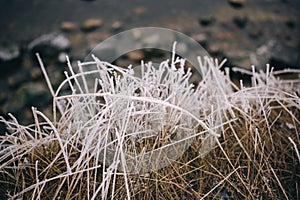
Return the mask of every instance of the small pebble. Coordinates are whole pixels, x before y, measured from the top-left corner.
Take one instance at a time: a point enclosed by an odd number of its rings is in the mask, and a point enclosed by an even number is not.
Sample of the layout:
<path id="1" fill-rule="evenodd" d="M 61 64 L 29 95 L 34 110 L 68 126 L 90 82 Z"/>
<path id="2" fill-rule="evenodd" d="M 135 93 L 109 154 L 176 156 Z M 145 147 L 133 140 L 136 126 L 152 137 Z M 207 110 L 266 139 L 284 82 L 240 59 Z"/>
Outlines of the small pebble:
<path id="1" fill-rule="evenodd" d="M 144 13 L 145 11 L 145 7 L 137 7 L 133 9 L 133 13 L 136 15 L 140 15 Z"/>
<path id="2" fill-rule="evenodd" d="M 82 24 L 81 28 L 82 30 L 87 32 L 92 31 L 102 26 L 103 25 L 103 21 L 102 19 L 92 18 L 87 20 Z"/>
<path id="3" fill-rule="evenodd" d="M 117 31 L 122 29 L 122 23 L 119 21 L 115 21 L 112 25 L 111 27 L 113 31 Z"/>
<path id="4" fill-rule="evenodd" d="M 58 62 L 63 63 L 67 63 L 67 53 L 65 52 L 61 52 L 58 56 Z"/>
<path id="5" fill-rule="evenodd" d="M 62 22 L 60 26 L 60 29 L 65 32 L 70 32 L 74 31 L 78 29 L 78 24 L 77 24 L 73 22 L 69 22 L 65 21 L 67 22 Z"/>

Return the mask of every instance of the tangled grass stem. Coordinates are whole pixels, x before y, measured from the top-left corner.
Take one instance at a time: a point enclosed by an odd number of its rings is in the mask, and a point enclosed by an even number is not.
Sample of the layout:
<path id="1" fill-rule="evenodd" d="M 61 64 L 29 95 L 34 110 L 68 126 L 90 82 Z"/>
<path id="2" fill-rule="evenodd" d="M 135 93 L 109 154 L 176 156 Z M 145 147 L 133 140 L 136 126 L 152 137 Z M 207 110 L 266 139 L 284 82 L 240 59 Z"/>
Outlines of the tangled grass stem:
<path id="1" fill-rule="evenodd" d="M 142 63 L 142 76 L 136 76 L 133 68 L 126 69 L 101 61 L 94 56 L 94 61 L 78 63 L 78 72 L 68 63 L 70 73 L 65 72 L 66 78 L 58 88 L 54 90 L 42 61 L 38 56 L 42 71 L 53 98 L 53 115 L 51 119 L 35 108 L 32 108 L 34 124 L 26 126 L 21 125 L 11 114 L 11 121 L 0 117 L 0 122 L 5 123 L 8 131 L 6 135 L 0 136 L 0 165 L 1 199 L 16 199 L 20 198 L 37 199 L 200 199 L 208 198 L 249 199 L 299 199 L 300 161 L 299 151 L 300 137 L 300 104 L 299 91 L 300 79 L 282 80 L 280 76 L 287 73 L 300 74 L 299 70 L 274 71 L 267 66 L 267 72 L 247 71 L 235 68 L 232 70 L 252 74 L 252 85 L 245 87 L 242 81 L 237 86 L 229 77 L 229 70 L 220 70 L 225 61 L 220 63 L 210 58 L 199 58 L 198 70 L 201 74 L 202 78 L 196 86 L 190 82 L 191 70 L 186 67 L 183 59 L 175 58 L 175 53 L 171 60 L 162 62 L 158 68 L 149 63 Z"/>

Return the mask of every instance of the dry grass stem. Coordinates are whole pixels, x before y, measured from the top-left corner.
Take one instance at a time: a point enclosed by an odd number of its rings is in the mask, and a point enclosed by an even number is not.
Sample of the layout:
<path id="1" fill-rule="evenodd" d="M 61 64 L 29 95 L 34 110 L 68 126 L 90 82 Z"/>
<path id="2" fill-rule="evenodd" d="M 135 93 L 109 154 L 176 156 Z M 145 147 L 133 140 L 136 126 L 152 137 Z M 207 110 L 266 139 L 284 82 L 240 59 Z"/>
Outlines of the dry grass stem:
<path id="1" fill-rule="evenodd" d="M 268 65 L 266 72 L 253 70 L 250 72 L 236 68 L 232 70 L 252 74 L 252 84 L 245 87 L 242 80 L 238 86 L 230 79 L 229 70 L 220 71 L 226 60 L 220 63 L 210 58 L 199 58 L 199 66 L 195 66 L 203 78 L 196 84 L 190 83 L 191 69 L 186 68 L 184 60 L 176 57 L 173 51 L 172 59 L 164 61 L 155 68 L 152 63 L 141 63 L 142 76 L 136 76 L 133 68 L 125 69 L 100 60 L 95 56 L 93 61 L 83 63 L 79 62 L 77 68 L 73 68 L 68 58 L 69 72 L 65 72 L 66 78 L 56 90 L 53 88 L 42 61 L 38 55 L 42 71 L 53 98 L 53 116 L 48 116 L 32 107 L 34 124 L 23 126 L 10 114 L 11 120 L 0 119 L 7 127 L 7 134 L 0 136 L 0 165 L 1 199 L 205 199 L 299 199 L 300 161 L 299 151 L 300 141 L 300 102 L 299 91 L 300 79 L 280 79 L 281 75 L 289 73 L 300 76 L 300 70 L 273 71 Z"/>

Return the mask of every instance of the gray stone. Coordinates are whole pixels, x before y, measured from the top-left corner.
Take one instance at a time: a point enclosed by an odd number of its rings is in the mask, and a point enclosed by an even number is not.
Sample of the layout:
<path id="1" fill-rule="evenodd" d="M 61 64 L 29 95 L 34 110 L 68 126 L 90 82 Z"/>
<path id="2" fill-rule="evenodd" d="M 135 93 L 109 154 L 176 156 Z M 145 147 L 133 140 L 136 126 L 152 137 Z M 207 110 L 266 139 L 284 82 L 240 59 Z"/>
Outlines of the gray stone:
<path id="1" fill-rule="evenodd" d="M 298 48 L 292 47 L 280 42 L 277 42 L 271 50 L 270 54 L 269 63 L 272 66 L 279 69 L 284 68 L 296 68 L 300 69 L 300 52 Z"/>
<path id="2" fill-rule="evenodd" d="M 273 40 L 271 39 L 257 49 L 256 52 L 252 53 L 250 57 L 252 63 L 259 68 L 264 68 L 267 63 L 268 63 L 276 69 L 291 68 L 300 68 L 299 64 L 300 60 L 300 54 L 299 50 L 295 47 L 289 46 L 283 42 L 277 40 Z"/>
<path id="3" fill-rule="evenodd" d="M 53 32 L 55 33 L 46 34 L 39 37 L 33 40 L 28 46 L 28 48 L 32 54 L 38 53 L 46 57 L 56 57 L 60 54 L 59 53 L 67 51 L 71 49 L 70 43 L 67 37 L 62 34 L 63 33 Z"/>
<path id="4" fill-rule="evenodd" d="M 20 68 L 22 60 L 22 56 L 20 48 L 16 45 L 11 44 L 13 45 L 4 46 L 0 46 L 0 65 L 1 75 L 5 75 L 6 72 L 12 71 L 17 68 Z"/>

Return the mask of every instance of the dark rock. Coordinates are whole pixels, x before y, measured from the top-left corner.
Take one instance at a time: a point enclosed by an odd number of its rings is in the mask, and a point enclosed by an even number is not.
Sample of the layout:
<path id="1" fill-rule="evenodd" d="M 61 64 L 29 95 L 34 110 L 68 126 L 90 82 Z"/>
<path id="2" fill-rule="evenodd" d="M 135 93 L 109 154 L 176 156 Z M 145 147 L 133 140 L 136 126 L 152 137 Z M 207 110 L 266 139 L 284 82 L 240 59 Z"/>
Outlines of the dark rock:
<path id="1" fill-rule="evenodd" d="M 240 28 L 244 28 L 246 25 L 248 21 L 248 18 L 245 16 L 235 16 L 233 19 L 234 24 Z"/>
<path id="2" fill-rule="evenodd" d="M 199 19 L 199 24 L 203 26 L 207 26 L 212 24 L 215 20 L 214 16 L 212 15 L 209 15 L 205 16 Z"/>
<path id="3" fill-rule="evenodd" d="M 103 25 L 103 21 L 102 19 L 92 18 L 90 19 L 86 19 L 88 20 L 84 21 L 81 27 L 81 30 L 85 32 L 89 32 L 93 31 L 98 28 L 102 26 Z"/>
<path id="4" fill-rule="evenodd" d="M 51 106 L 51 102 L 52 98 L 49 91 L 48 90 L 45 85 L 38 82 L 35 83 L 27 83 L 21 86 L 14 94 L 9 96 L 4 104 L 0 105 L 0 113 L 12 113 L 18 120 L 21 124 L 29 124 L 33 123 L 31 107 L 33 106 L 38 108 L 39 110 L 43 110 L 43 111 Z M 52 116 L 51 115 L 47 113 L 48 116 Z"/>
<path id="5" fill-rule="evenodd" d="M 228 1 L 230 5 L 234 8 L 242 8 L 246 2 L 246 0 L 230 0 Z"/>
<path id="6" fill-rule="evenodd" d="M 52 98 L 49 91 L 48 90 L 44 85 L 38 82 L 34 83 L 26 83 L 19 88 L 14 94 L 8 97 L 7 98 L 6 102 L 2 105 L 0 109 L 5 113 L 11 113 L 21 120 L 21 122 L 29 122 L 32 117 L 31 109 L 31 106 L 37 107 L 38 109 L 42 109 L 47 107 L 51 104 Z"/>
<path id="7" fill-rule="evenodd" d="M 10 45 L 6 46 L 0 46 L 0 68 L 1 72 L 0 76 L 5 75 L 7 72 L 12 71 L 18 68 L 20 68 L 22 61 L 22 54 L 20 48 L 16 45 Z"/>
<path id="8" fill-rule="evenodd" d="M 15 98 L 11 101 L 12 110 L 20 111 L 18 110 L 23 109 L 25 108 L 23 107 L 29 107 L 33 106 L 38 107 L 44 107 L 50 103 L 52 98 L 47 88 L 43 85 L 42 84 L 37 82 L 38 83 L 27 83 L 20 87 L 16 92 Z"/>
<path id="9" fill-rule="evenodd" d="M 288 19 L 286 22 L 287 27 L 289 27 L 291 29 L 295 28 L 295 20 L 291 19 Z"/>
<path id="10" fill-rule="evenodd" d="M 44 35 L 43 35 L 37 38 L 31 42 L 28 46 L 29 49 L 32 55 L 35 57 L 35 53 L 39 53 L 42 57 L 51 58 L 57 58 L 57 57 L 61 52 L 65 52 L 70 50 L 71 46 L 69 41 L 63 34 L 56 32 L 48 34 Z"/>

